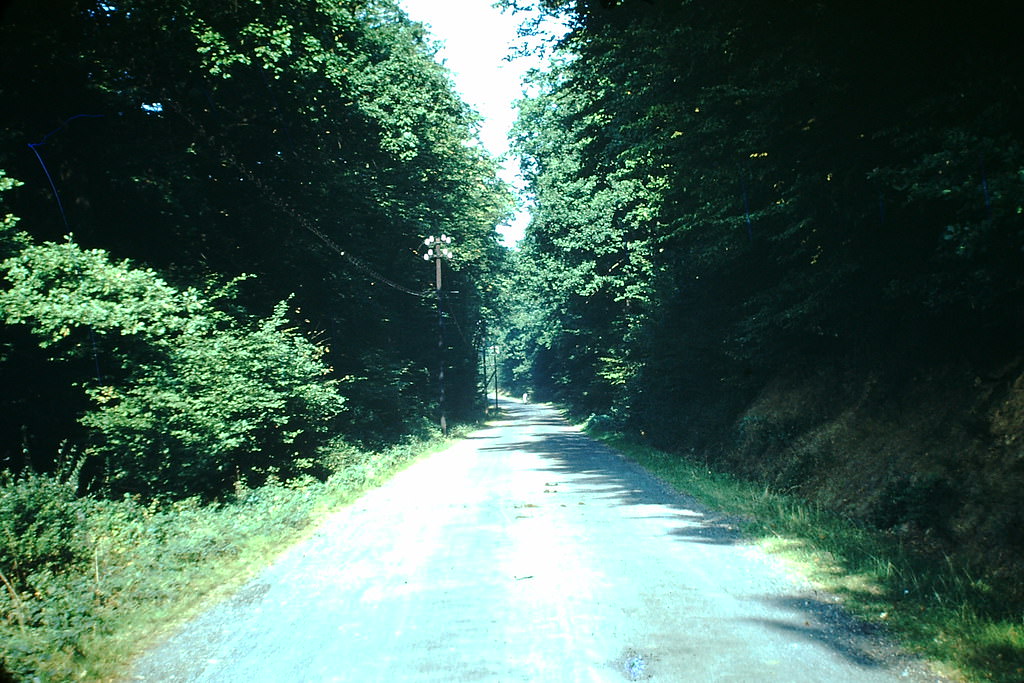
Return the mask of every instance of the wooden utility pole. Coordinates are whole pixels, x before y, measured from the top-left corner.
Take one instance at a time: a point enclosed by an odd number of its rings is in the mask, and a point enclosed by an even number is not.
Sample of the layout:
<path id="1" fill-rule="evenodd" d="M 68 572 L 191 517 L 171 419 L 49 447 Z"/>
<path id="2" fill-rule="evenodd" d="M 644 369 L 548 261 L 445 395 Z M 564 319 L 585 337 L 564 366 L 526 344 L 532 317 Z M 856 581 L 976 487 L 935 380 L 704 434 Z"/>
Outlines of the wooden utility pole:
<path id="1" fill-rule="evenodd" d="M 494 389 L 494 406 L 496 412 L 499 408 L 498 401 L 498 346 L 491 346 L 494 354 L 493 361 Z"/>
<path id="2" fill-rule="evenodd" d="M 445 398 L 445 356 L 444 333 L 443 295 L 442 278 L 442 259 L 451 259 L 452 253 L 448 246 L 453 241 L 450 236 L 443 234 L 439 237 L 430 236 L 423 240 L 428 249 L 424 255 L 424 260 L 435 260 L 435 289 L 437 301 L 438 321 L 438 376 L 439 398 L 440 425 L 443 434 L 447 436 L 447 428 Z"/>

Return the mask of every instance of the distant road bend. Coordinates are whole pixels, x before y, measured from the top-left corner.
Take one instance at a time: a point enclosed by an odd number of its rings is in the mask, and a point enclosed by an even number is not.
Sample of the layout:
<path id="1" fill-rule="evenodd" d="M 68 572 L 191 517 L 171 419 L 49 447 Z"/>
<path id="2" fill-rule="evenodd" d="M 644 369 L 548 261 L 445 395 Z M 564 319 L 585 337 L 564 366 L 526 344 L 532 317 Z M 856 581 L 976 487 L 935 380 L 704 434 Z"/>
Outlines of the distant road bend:
<path id="1" fill-rule="evenodd" d="M 242 683 L 297 681 L 428 681 L 435 682 L 508 681 L 783 681 L 788 682 L 935 681 L 922 664 L 897 652 L 878 634 L 846 617 L 834 603 L 785 571 L 783 565 L 740 539 L 721 519 L 578 432 L 549 407 L 504 401 L 510 420 L 477 432 L 450 449 L 419 462 L 328 520 L 310 540 L 297 546 L 230 599 L 191 623 L 137 663 L 131 680 Z"/>

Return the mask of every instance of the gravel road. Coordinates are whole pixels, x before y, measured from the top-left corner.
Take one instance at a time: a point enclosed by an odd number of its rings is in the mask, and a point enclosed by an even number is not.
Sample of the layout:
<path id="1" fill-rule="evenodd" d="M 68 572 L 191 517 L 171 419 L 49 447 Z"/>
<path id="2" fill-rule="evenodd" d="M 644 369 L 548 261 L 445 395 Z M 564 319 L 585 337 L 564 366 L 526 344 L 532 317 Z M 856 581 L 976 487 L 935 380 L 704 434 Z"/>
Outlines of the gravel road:
<path id="1" fill-rule="evenodd" d="M 505 402 L 510 420 L 476 433 L 447 451 L 421 461 L 327 520 L 311 539 L 295 547 L 233 597 L 191 623 L 136 663 L 130 680 L 235 682 L 286 681 L 503 681 L 831 681 L 936 681 L 921 663 L 899 654 L 875 630 L 846 617 L 833 601 L 789 574 L 781 563 L 739 538 L 724 520 L 687 497 L 675 493 L 611 451 L 585 437 L 548 407 Z"/>

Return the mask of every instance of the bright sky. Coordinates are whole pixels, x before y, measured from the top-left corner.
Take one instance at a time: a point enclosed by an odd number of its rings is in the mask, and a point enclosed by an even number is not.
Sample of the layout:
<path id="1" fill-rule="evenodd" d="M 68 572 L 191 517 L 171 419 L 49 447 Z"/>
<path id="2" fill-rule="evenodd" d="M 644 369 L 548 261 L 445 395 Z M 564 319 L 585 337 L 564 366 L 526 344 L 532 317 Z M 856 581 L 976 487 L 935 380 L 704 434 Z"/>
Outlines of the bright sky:
<path id="1" fill-rule="evenodd" d="M 506 14 L 491 6 L 492 0 L 400 0 L 400 5 L 413 20 L 426 24 L 433 36 L 444 45 L 438 56 L 452 72 L 456 87 L 463 99 L 482 115 L 481 139 L 486 148 L 500 158 L 508 152 L 508 133 L 516 117 L 513 102 L 522 96 L 521 80 L 526 71 L 540 65 L 534 58 L 519 58 L 512 62 L 504 61 L 518 42 L 516 31 L 524 15 Z M 524 211 L 510 225 L 498 227 L 506 245 L 513 246 L 522 236 L 529 217 Z M 517 186 L 518 162 L 513 159 L 505 160 L 502 178 Z"/>

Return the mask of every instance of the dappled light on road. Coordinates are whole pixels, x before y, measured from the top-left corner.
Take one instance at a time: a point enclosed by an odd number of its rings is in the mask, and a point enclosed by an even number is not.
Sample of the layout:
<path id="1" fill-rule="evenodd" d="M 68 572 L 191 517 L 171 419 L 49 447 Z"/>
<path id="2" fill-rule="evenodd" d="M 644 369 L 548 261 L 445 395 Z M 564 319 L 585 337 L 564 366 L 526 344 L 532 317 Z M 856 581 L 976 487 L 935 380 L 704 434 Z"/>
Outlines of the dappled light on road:
<path id="1" fill-rule="evenodd" d="M 295 548 L 234 599 L 195 622 L 138 666 L 136 680 L 243 681 L 273 680 L 396 681 L 715 681 L 849 681 L 932 680 L 917 662 L 898 653 L 881 635 L 846 616 L 835 602 L 788 573 L 787 568 L 744 540 L 727 518 L 674 491 L 606 447 L 587 438 L 549 407 L 505 402 L 506 420 L 477 432 L 449 450 L 417 463 L 329 520 L 310 541 Z"/>

